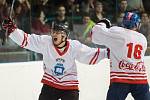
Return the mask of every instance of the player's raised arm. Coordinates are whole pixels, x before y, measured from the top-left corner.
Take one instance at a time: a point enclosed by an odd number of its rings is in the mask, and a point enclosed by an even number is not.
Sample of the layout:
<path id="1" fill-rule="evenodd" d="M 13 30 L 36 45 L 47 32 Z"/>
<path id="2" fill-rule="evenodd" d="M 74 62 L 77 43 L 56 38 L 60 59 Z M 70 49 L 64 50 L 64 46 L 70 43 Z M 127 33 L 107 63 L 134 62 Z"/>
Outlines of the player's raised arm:
<path id="1" fill-rule="evenodd" d="M 108 19 L 104 19 L 100 20 L 97 24 L 96 23 L 92 29 L 91 35 L 92 33 L 91 37 L 92 35 L 92 42 L 96 43 L 97 44 L 103 44 L 101 45 L 106 44 L 103 42 L 109 41 L 110 35 L 109 29 L 111 26 L 111 24 L 109 20 Z"/>
<path id="2" fill-rule="evenodd" d="M 121 27 L 115 26 L 111 26 L 111 24 L 109 20 L 107 19 L 102 19 L 100 22 L 95 25 L 94 26 L 92 29 L 91 33 L 92 41 L 93 43 L 101 45 L 104 45 L 110 48 L 111 46 L 112 48 L 114 42 L 115 44 L 119 42 L 122 43 L 124 43 L 124 35 L 128 35 L 126 34 L 124 34 L 126 30 Z M 120 33 L 120 30 L 124 32 Z"/>
<path id="3" fill-rule="evenodd" d="M 7 33 L 10 38 L 21 47 L 24 48 L 40 53 L 42 53 L 42 46 L 44 45 L 44 41 L 43 41 L 45 38 L 45 36 L 41 36 L 33 34 L 30 34 L 32 35 L 26 33 L 22 30 L 18 29 L 16 25 L 13 21 L 12 19 L 8 18 L 4 20 L 2 24 L 2 26 L 4 30 L 7 30 Z"/>
<path id="4" fill-rule="evenodd" d="M 101 49 L 103 48 L 91 48 L 85 45 L 80 43 L 81 42 L 75 41 L 74 41 L 76 45 L 76 51 L 77 55 L 76 56 L 76 60 L 80 61 L 79 62 L 92 65 L 92 64 L 96 64 L 101 60 L 105 58 L 110 58 L 108 57 L 109 55 L 109 50 L 106 48 Z"/>

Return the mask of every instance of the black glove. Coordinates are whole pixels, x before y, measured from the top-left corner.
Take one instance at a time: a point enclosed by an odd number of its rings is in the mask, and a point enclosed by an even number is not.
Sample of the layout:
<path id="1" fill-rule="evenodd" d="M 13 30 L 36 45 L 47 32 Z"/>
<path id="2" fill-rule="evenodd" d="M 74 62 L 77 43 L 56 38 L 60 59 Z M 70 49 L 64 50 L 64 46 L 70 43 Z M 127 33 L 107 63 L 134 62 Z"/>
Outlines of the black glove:
<path id="1" fill-rule="evenodd" d="M 107 28 L 110 28 L 111 27 L 111 23 L 108 19 L 104 18 L 97 23 L 105 23 Z"/>
<path id="2" fill-rule="evenodd" d="M 7 33 L 8 35 L 14 31 L 17 27 L 16 25 L 11 18 L 7 18 L 3 20 L 2 24 L 2 28 L 5 30 L 7 30 Z"/>

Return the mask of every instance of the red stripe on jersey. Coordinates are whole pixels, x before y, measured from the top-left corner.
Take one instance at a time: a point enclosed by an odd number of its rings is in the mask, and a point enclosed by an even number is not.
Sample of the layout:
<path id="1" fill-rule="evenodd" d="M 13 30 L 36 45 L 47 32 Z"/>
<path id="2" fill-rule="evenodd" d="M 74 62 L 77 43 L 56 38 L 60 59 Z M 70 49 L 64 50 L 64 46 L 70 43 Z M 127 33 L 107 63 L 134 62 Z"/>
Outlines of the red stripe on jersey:
<path id="1" fill-rule="evenodd" d="M 61 81 L 61 82 L 60 81 L 56 81 L 52 79 L 52 78 L 47 76 L 43 76 L 43 78 L 46 78 L 53 81 L 57 83 L 63 83 L 73 84 L 77 84 L 80 83 L 76 80 L 65 81 Z"/>
<path id="2" fill-rule="evenodd" d="M 22 43 L 21 46 L 22 47 L 24 47 L 25 39 L 26 38 L 24 33 L 24 38 Z"/>
<path id="3" fill-rule="evenodd" d="M 131 78 L 147 78 L 147 76 L 134 76 L 122 75 L 112 75 L 109 77 L 113 77 L 112 78 L 116 76 L 118 77 L 122 77 Z"/>
<path id="4" fill-rule="evenodd" d="M 100 52 L 100 48 L 98 48 L 98 49 L 97 53 L 98 51 L 95 61 L 92 63 L 95 64 L 99 56 Z"/>
<path id="5" fill-rule="evenodd" d="M 28 40 L 28 34 L 26 32 L 26 42 L 24 46 L 27 46 L 28 42 L 27 38 Z"/>
<path id="6" fill-rule="evenodd" d="M 66 86 L 64 86 L 56 84 L 53 83 L 44 79 L 41 80 L 42 83 L 56 88 L 66 90 L 78 90 L 78 88 L 79 90 L 78 85 Z"/>
<path id="7" fill-rule="evenodd" d="M 51 75 L 50 75 L 46 73 L 45 72 L 43 77 L 47 78 L 54 81 L 58 83 L 66 83 L 64 82 L 68 83 L 67 82 L 73 83 L 77 83 L 78 84 L 79 83 L 78 80 L 73 80 L 65 81 L 61 81 L 61 82 L 57 79 Z M 65 77 L 66 76 L 71 75 L 75 75 L 73 74 L 68 74 L 64 76 L 64 77 L 60 78 L 60 80 Z"/>
<path id="8" fill-rule="evenodd" d="M 55 82 L 60 82 L 56 80 L 55 80 L 52 78 L 48 76 L 43 75 L 45 76 L 42 77 L 50 80 L 51 80 Z"/>
<path id="9" fill-rule="evenodd" d="M 114 74 L 112 73 L 119 74 L 137 74 L 142 75 L 147 74 L 145 72 L 141 73 L 136 73 L 138 72 L 135 73 L 131 72 L 133 73 L 125 72 L 110 72 L 110 74 Z"/>
<path id="10" fill-rule="evenodd" d="M 22 48 L 26 46 L 27 46 L 28 42 L 27 40 L 28 36 L 28 34 L 26 33 L 24 33 L 24 37 L 23 41 L 21 45 Z"/>
<path id="11" fill-rule="evenodd" d="M 98 52 L 96 52 L 92 59 L 91 59 L 89 64 L 93 64 L 92 63 L 96 56 Z"/>
<path id="12" fill-rule="evenodd" d="M 114 78 L 110 80 L 110 83 L 117 83 L 115 82 L 119 83 L 123 83 L 134 84 L 148 84 L 148 83 L 147 79 L 139 80 L 126 79 L 122 79 Z"/>
<path id="13" fill-rule="evenodd" d="M 44 75 L 46 75 L 50 77 L 56 81 L 58 81 L 56 78 L 51 75 L 47 74 L 49 73 L 44 73 Z"/>
<path id="14" fill-rule="evenodd" d="M 110 72 L 111 83 L 114 82 L 124 83 L 133 84 L 147 84 L 148 83 L 147 80 L 147 76 L 145 72 L 141 73 L 136 72 L 136 73 L 131 72 L 133 73 L 129 72 Z"/>
<path id="15" fill-rule="evenodd" d="M 60 78 L 61 79 L 67 76 L 77 76 L 77 73 L 70 73 L 68 74 L 67 74 Z"/>

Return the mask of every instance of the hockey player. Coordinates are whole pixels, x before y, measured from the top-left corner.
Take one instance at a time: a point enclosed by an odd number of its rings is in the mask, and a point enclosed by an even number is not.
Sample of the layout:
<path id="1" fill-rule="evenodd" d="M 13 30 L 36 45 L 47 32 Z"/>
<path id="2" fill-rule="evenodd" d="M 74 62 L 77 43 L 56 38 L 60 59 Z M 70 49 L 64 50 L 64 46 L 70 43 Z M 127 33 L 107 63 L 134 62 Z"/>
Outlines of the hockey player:
<path id="1" fill-rule="evenodd" d="M 10 38 L 20 46 L 26 49 L 27 49 L 43 54 L 44 72 L 44 73 L 43 77 L 41 81 L 43 85 L 39 98 L 39 100 L 59 100 L 57 99 L 66 100 L 78 100 L 79 98 L 78 86 L 77 71 L 75 60 L 77 60 L 80 62 L 87 64 L 93 64 L 98 63 L 101 59 L 106 58 L 107 58 L 107 49 L 94 48 L 86 47 L 88 46 L 82 44 L 76 40 L 69 40 L 67 37 L 69 33 L 69 31 L 64 27 L 66 26 L 54 25 L 53 31 L 49 34 L 51 34 L 51 36 L 46 35 L 42 35 L 28 34 L 21 30 L 17 28 L 14 22 L 9 18 L 3 21 L 2 27 L 6 30 L 8 30 L 8 34 Z"/>
<path id="2" fill-rule="evenodd" d="M 125 99 L 130 92 L 131 94 L 135 100 L 150 100 L 149 86 L 148 83 L 146 71 L 146 67 L 144 64 L 144 55 L 147 48 L 147 42 L 146 38 L 142 34 L 138 32 L 138 29 L 140 25 L 140 18 L 136 13 L 128 12 L 124 15 L 123 21 L 124 29 L 123 27 L 113 26 L 111 28 L 111 24 L 108 19 L 104 19 L 102 20 L 93 27 L 92 32 L 92 41 L 97 44 L 99 44 L 106 45 L 110 50 L 110 59 L 111 63 L 110 70 L 110 84 L 109 89 L 107 95 L 107 100 L 125 100 Z"/>

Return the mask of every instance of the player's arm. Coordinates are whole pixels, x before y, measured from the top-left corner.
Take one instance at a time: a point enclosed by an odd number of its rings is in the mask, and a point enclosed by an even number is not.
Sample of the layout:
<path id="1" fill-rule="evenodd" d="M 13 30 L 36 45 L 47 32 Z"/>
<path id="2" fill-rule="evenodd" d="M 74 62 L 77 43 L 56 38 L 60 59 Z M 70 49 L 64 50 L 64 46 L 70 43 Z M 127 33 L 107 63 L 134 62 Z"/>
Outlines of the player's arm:
<path id="1" fill-rule="evenodd" d="M 2 24 L 3 29 L 8 31 L 7 32 L 7 33 L 10 38 L 16 43 L 20 46 L 27 49 L 40 53 L 42 53 L 42 45 L 44 45 L 42 42 L 42 36 L 37 35 L 33 34 L 32 35 L 28 34 L 21 30 L 17 28 L 16 24 L 9 18 L 7 19 L 5 19 Z"/>
<path id="2" fill-rule="evenodd" d="M 114 26 L 116 27 L 111 27 L 111 24 L 109 20 L 108 19 L 104 19 L 100 21 L 98 21 L 100 22 L 95 25 L 94 26 L 92 29 L 91 34 L 92 42 L 96 44 L 108 46 L 106 47 L 110 47 L 112 44 L 112 42 L 116 42 L 116 40 L 119 41 L 121 41 L 119 40 L 123 41 L 121 40 L 122 36 L 121 34 L 118 34 L 118 32 L 115 32 L 118 27 Z"/>
<path id="3" fill-rule="evenodd" d="M 81 42 L 76 41 L 77 48 L 76 46 L 77 52 L 76 50 L 77 54 L 76 59 L 77 60 L 82 63 L 89 64 L 96 64 L 101 60 L 105 58 L 109 58 L 109 50 L 106 48 L 103 49 L 99 48 L 91 48 L 85 45 L 80 43 Z"/>
<path id="4" fill-rule="evenodd" d="M 104 45 L 106 45 L 105 42 L 108 41 L 110 36 L 109 35 L 109 29 L 111 26 L 112 25 L 108 23 L 111 23 L 109 21 L 104 19 L 105 20 L 102 20 L 93 26 L 91 33 L 92 41 L 93 42 L 97 44 Z"/>

